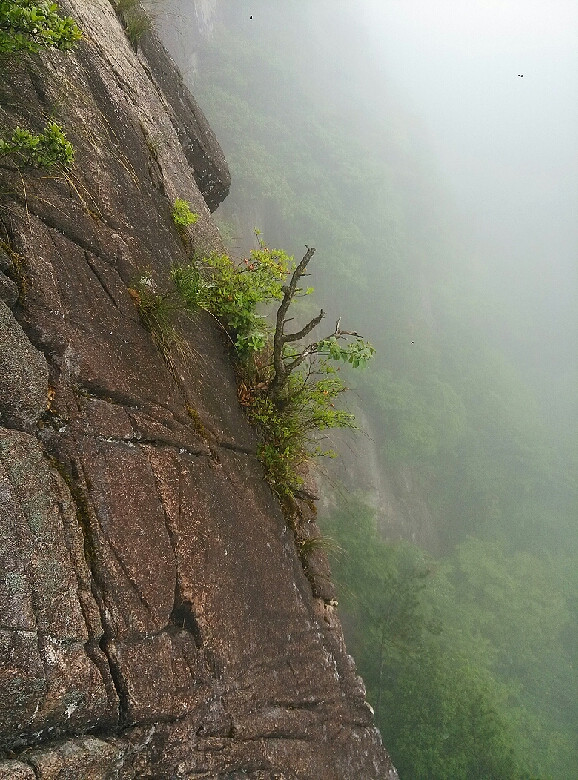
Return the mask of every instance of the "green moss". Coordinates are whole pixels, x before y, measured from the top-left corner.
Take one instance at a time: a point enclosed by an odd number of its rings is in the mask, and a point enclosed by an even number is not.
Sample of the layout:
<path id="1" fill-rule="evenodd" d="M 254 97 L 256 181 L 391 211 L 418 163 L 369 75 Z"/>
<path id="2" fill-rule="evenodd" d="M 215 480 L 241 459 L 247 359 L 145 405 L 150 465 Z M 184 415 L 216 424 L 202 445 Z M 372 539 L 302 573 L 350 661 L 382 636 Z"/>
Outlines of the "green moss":
<path id="1" fill-rule="evenodd" d="M 208 437 L 208 433 L 207 429 L 202 420 L 197 410 L 191 406 L 187 404 L 186 409 L 187 414 L 191 420 L 194 429 L 197 434 L 206 440 Z"/>

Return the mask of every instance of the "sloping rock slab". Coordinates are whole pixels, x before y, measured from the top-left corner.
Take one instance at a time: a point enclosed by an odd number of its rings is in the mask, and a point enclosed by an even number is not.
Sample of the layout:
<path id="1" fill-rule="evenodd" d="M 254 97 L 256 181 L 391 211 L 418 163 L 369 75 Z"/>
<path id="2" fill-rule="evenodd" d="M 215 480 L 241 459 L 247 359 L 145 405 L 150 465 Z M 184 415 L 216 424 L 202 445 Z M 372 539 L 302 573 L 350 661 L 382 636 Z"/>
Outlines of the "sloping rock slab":
<path id="1" fill-rule="evenodd" d="M 204 182 L 203 165 L 183 152 L 183 114 L 190 104 L 174 74 L 147 66 L 146 52 L 133 52 L 107 0 L 69 0 L 66 4 L 84 31 L 84 41 L 74 55 L 54 53 L 8 63 L 0 88 L 0 119 L 5 126 L 40 127 L 42 117 L 53 116 L 65 126 L 77 152 L 74 169 L 49 175 L 0 167 L 0 243 L 7 251 L 2 272 L 19 284 L 18 300 L 8 295 L 14 312 L 0 304 L 0 342 L 5 368 L 0 377 L 0 648 L 0 778 L 297 778 L 355 780 L 396 776 L 372 721 L 363 686 L 347 654 L 328 591 L 312 590 L 296 551 L 293 535 L 263 478 L 255 453 L 256 441 L 238 403 L 228 341 L 211 318 L 201 315 L 180 325 L 189 349 L 162 355 L 140 320 L 131 288 L 144 273 L 164 290 L 172 263 L 185 261 L 189 250 L 223 250 L 198 180 L 210 204 L 216 190 Z M 183 243 L 169 216 L 176 196 L 186 198 L 200 217 Z M 203 152 L 224 181 L 223 162 L 211 142 Z"/>

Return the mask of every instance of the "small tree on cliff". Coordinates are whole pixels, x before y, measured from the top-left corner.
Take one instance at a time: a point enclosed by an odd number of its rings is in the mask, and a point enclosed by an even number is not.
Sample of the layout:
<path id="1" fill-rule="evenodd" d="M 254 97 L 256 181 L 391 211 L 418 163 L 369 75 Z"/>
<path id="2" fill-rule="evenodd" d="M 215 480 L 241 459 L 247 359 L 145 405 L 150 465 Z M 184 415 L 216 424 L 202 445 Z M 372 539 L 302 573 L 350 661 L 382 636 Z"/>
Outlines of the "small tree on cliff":
<path id="1" fill-rule="evenodd" d="M 302 289 L 299 284 L 316 249 L 307 247 L 306 253 L 290 275 L 288 283 L 281 287 L 281 302 L 277 310 L 272 345 L 271 361 L 267 368 L 268 378 L 259 392 L 252 394 L 247 404 L 250 416 L 262 431 L 263 439 L 259 454 L 271 486 L 282 499 L 292 498 L 302 493 L 301 465 L 316 455 L 333 455 L 319 446 L 318 433 L 326 429 L 354 427 L 354 415 L 336 407 L 334 400 L 347 389 L 337 372 L 334 362 L 344 361 L 355 367 L 364 366 L 374 353 L 375 349 L 356 332 L 342 330 L 338 319 L 332 333 L 318 340 L 302 343 L 322 321 L 325 315 L 323 309 L 298 330 L 288 333 L 285 326 L 294 318 L 288 316 L 289 308 L 297 296 L 310 294 L 312 288 Z"/>
<path id="2" fill-rule="evenodd" d="M 286 326 L 294 318 L 288 316 L 290 307 L 296 298 L 313 293 L 312 287 L 303 289 L 299 285 L 316 250 L 309 247 L 298 265 L 282 250 L 268 248 L 257 231 L 259 247 L 240 263 L 236 263 L 227 255 L 214 254 L 184 266 L 174 266 L 171 275 L 174 292 L 163 295 L 163 301 L 175 294 L 185 310 L 193 312 L 203 309 L 217 319 L 228 333 L 237 351 L 241 378 L 239 398 L 263 436 L 259 454 L 273 489 L 283 498 L 298 495 L 302 481 L 299 467 L 313 456 L 332 453 L 319 448 L 318 433 L 326 429 L 354 427 L 354 415 L 335 406 L 335 399 L 347 389 L 334 365 L 342 361 L 356 367 L 364 366 L 374 353 L 375 349 L 356 332 L 343 330 L 338 319 L 332 332 L 317 340 L 302 344 L 326 315 L 322 310 L 297 331 L 287 333 Z M 280 300 L 273 331 L 260 311 L 261 306 Z"/>
<path id="3" fill-rule="evenodd" d="M 289 284 L 282 287 L 283 297 L 276 316 L 276 324 L 273 342 L 273 365 L 274 375 L 269 385 L 269 393 L 273 399 L 279 399 L 287 388 L 291 374 L 305 362 L 320 358 L 338 361 L 342 360 L 356 367 L 364 366 L 374 353 L 374 348 L 355 331 L 345 331 L 340 328 L 340 318 L 336 323 L 334 331 L 322 339 L 310 343 L 296 351 L 288 346 L 303 340 L 320 324 L 325 315 L 323 309 L 297 332 L 285 333 L 285 325 L 294 318 L 287 318 L 288 310 L 296 295 L 303 291 L 298 286 L 300 280 L 305 274 L 308 265 L 316 250 L 307 246 L 307 251 L 293 272 Z"/>

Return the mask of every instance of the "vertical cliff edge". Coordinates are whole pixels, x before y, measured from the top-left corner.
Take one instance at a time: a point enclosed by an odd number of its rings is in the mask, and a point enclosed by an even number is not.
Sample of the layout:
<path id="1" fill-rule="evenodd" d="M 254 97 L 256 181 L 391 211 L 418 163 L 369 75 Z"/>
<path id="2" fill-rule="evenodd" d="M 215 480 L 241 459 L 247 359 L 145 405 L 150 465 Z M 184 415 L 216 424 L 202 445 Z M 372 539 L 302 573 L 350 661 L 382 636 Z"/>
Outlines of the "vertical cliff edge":
<path id="1" fill-rule="evenodd" d="M 205 314 L 181 323 L 189 346 L 169 366 L 142 323 L 130 289 L 143 274 L 162 285 L 173 263 L 186 261 L 185 246 L 170 217 L 173 200 L 184 197 L 199 216 L 187 239 L 198 253 L 223 249 L 210 213 L 227 194 L 230 175 L 215 137 L 161 45 L 148 33 L 135 53 L 107 0 L 68 0 L 64 7 L 78 22 L 85 36 L 76 51 L 10 58 L 2 63 L 0 123 L 3 128 L 26 127 L 39 131 L 50 118 L 62 125 L 75 149 L 75 164 L 68 173 L 16 168 L 6 157 L 0 165 L 0 779 L 107 778 L 292 778 L 363 780 L 397 777 L 376 731 L 361 682 L 345 649 L 328 582 L 304 573 L 290 530 L 255 458 L 256 439 L 239 406 L 228 343 L 214 321 Z"/>

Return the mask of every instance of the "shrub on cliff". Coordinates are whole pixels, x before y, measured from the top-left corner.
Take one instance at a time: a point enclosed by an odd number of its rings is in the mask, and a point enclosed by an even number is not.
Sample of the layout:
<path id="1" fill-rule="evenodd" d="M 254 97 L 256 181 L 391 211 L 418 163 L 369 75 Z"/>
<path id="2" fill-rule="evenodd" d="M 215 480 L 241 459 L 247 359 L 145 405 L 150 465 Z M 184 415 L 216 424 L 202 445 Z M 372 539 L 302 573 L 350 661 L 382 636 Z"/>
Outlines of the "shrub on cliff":
<path id="1" fill-rule="evenodd" d="M 198 220 L 198 215 L 190 210 L 189 202 L 177 197 L 174 203 L 171 216 L 174 224 L 179 230 L 183 230 L 190 225 L 195 224 Z"/>
<path id="2" fill-rule="evenodd" d="M 258 249 L 251 252 L 250 257 L 237 264 L 228 255 L 214 253 L 196 263 L 175 267 L 172 272 L 172 280 L 186 308 L 193 310 L 197 307 L 205 310 L 218 319 L 233 336 L 236 349 L 243 356 L 262 350 L 267 343 L 269 330 L 264 316 L 258 312 L 259 305 L 281 299 L 283 282 L 289 272 L 292 259 L 284 251 L 276 249 L 270 250 L 261 243 Z"/>
<path id="3" fill-rule="evenodd" d="M 151 334 L 173 374 L 178 375 L 171 355 L 175 349 L 183 355 L 183 341 L 174 326 L 177 313 L 204 310 L 217 320 L 229 336 L 238 356 L 239 398 L 262 436 L 259 455 L 273 490 L 285 501 L 299 495 L 302 485 L 301 466 L 312 457 L 333 454 L 319 446 L 318 433 L 328 429 L 354 427 L 354 415 L 336 407 L 335 400 L 347 389 L 334 365 L 344 361 L 355 368 L 364 366 L 376 350 L 355 332 L 342 330 L 339 319 L 332 332 L 320 339 L 303 344 L 304 340 L 325 317 L 323 310 L 295 333 L 286 333 L 286 325 L 295 318 L 287 316 L 289 308 L 296 298 L 309 295 L 313 287 L 301 288 L 299 284 L 315 251 L 309 248 L 298 265 L 282 250 L 267 247 L 257 231 L 258 248 L 238 264 L 225 254 L 214 253 L 206 257 L 171 269 L 171 288 L 161 291 L 148 274 L 143 275 L 130 290 L 139 308 L 142 322 Z M 261 309 L 275 301 L 280 301 L 273 328 L 268 322 Z"/>
<path id="4" fill-rule="evenodd" d="M 111 3 L 115 10 L 125 30 L 127 37 L 135 50 L 143 34 L 152 28 L 152 20 L 150 14 L 151 10 L 149 5 L 146 12 L 142 6 L 140 0 L 111 0 Z"/>
<path id="5" fill-rule="evenodd" d="M 81 32 L 73 18 L 59 15 L 57 4 L 46 0 L 0 0 L 0 53 L 10 54 L 23 51 L 37 52 L 44 48 L 54 48 L 64 51 L 72 49 L 81 38 Z"/>
<path id="6" fill-rule="evenodd" d="M 374 353 L 375 349 L 356 332 L 343 330 L 338 319 L 333 331 L 322 338 L 304 344 L 305 339 L 321 322 L 326 314 L 322 311 L 294 333 L 286 333 L 286 325 L 295 318 L 288 316 L 289 308 L 296 298 L 309 295 L 314 288 L 298 286 L 315 251 L 310 247 L 298 265 L 282 250 L 268 248 L 257 232 L 259 248 L 240 264 L 236 264 L 226 255 L 212 255 L 201 262 L 173 268 L 172 279 L 186 309 L 202 308 L 217 318 L 235 338 L 234 343 L 240 358 L 241 383 L 238 396 L 263 436 L 259 454 L 271 486 L 284 500 L 298 494 L 302 485 L 301 466 L 313 456 L 333 454 L 321 448 L 317 440 L 318 432 L 334 428 L 354 427 L 353 415 L 335 406 L 335 401 L 347 388 L 338 374 L 336 363 L 345 362 L 356 368 L 364 366 Z M 259 305 L 280 301 L 273 329 L 259 310 Z"/>
<path id="7" fill-rule="evenodd" d="M 74 151 L 72 145 L 67 139 L 61 127 L 56 122 L 49 122 L 42 133 L 33 133 L 29 130 L 16 127 L 9 137 L 4 139 L 0 138 L 0 159 L 5 156 L 10 156 L 18 167 L 27 166 L 38 168 L 51 168 L 58 165 L 68 167 L 74 160 Z"/>

